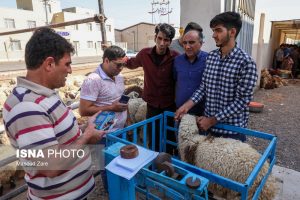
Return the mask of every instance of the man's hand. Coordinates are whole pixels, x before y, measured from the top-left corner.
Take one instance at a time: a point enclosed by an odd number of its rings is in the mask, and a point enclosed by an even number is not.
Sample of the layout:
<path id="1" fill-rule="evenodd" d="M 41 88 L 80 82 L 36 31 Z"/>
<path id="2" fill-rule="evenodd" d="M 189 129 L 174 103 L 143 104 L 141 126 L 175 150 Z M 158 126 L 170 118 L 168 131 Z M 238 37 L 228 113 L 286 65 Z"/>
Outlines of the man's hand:
<path id="1" fill-rule="evenodd" d="M 204 131 L 206 131 L 217 123 L 217 119 L 215 117 L 211 117 L 199 116 L 201 117 L 197 117 L 196 122 L 197 120 L 197 125 L 199 129 L 199 130 Z"/>
<path id="2" fill-rule="evenodd" d="M 180 108 L 176 110 L 174 118 L 176 122 L 177 121 L 181 120 L 181 119 L 185 113 L 186 114 L 188 112 L 188 108 L 187 110 L 186 107 L 184 105 L 180 107 Z"/>
<path id="3" fill-rule="evenodd" d="M 97 115 L 101 113 L 101 111 L 99 111 L 91 117 L 89 118 L 87 127 L 86 128 L 83 134 L 83 138 L 84 138 L 86 144 L 95 144 L 102 139 L 102 137 L 108 132 L 101 130 L 99 130 L 95 129 L 95 125 L 94 122 L 97 116 Z"/>
<path id="4" fill-rule="evenodd" d="M 179 121 L 183 116 L 185 114 L 195 105 L 193 101 L 191 100 L 189 100 L 183 104 L 176 112 L 174 117 L 175 121 Z"/>
<path id="5" fill-rule="evenodd" d="M 121 103 L 118 101 L 116 101 L 112 103 L 111 108 L 110 110 L 116 112 L 122 112 L 126 110 L 127 110 L 128 106 L 128 104 Z"/>

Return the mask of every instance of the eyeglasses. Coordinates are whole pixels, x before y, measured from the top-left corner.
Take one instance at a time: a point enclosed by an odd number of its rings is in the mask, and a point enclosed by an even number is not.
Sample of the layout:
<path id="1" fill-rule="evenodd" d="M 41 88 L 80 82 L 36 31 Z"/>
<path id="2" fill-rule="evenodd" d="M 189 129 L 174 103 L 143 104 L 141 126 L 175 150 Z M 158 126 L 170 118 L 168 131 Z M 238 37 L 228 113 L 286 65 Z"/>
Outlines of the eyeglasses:
<path id="1" fill-rule="evenodd" d="M 113 61 L 110 62 L 112 62 L 119 68 L 125 67 L 126 65 L 126 63 L 121 63 Z"/>
<path id="2" fill-rule="evenodd" d="M 190 44 L 188 45 L 193 45 L 197 42 L 195 41 L 183 41 L 184 46 L 185 45 Z"/>

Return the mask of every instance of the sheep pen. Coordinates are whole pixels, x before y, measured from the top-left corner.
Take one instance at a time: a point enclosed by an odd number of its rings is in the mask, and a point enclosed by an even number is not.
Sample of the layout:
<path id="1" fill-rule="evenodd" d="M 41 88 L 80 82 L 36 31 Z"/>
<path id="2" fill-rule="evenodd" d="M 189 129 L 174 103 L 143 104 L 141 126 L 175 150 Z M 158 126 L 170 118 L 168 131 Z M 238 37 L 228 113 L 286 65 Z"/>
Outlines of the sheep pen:
<path id="1" fill-rule="evenodd" d="M 179 127 L 178 142 L 178 147 L 181 158 L 184 162 L 186 162 L 224 177 L 242 183 L 244 183 L 254 168 L 260 158 L 260 154 L 248 144 L 235 140 L 227 138 L 215 138 L 212 140 L 208 140 L 206 136 L 200 135 L 196 122 L 196 117 L 191 115 L 185 115 L 182 119 Z M 208 188 L 213 194 L 226 199 L 240 199 L 240 195 L 239 193 L 223 187 L 214 183 L 211 183 Z M 271 175 L 270 175 L 260 194 L 259 200 L 269 200 L 274 199 L 277 190 L 277 186 L 275 182 L 275 178 Z M 252 197 L 264 175 L 267 173 L 270 164 L 266 162 L 263 166 L 252 186 L 249 190 L 248 199 L 252 199 Z"/>

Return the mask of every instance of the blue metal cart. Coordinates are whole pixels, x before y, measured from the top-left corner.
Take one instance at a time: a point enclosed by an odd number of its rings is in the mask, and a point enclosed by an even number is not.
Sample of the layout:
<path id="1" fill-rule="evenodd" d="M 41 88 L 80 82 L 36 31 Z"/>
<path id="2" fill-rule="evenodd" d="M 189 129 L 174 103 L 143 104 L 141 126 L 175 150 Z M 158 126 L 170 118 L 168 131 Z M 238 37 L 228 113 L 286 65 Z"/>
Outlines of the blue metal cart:
<path id="1" fill-rule="evenodd" d="M 134 179 L 128 181 L 109 172 L 108 173 L 108 177 L 109 193 L 110 199 L 135 199 L 137 191 L 144 194 L 148 197 L 154 199 L 161 199 L 150 192 L 149 193 L 149 188 L 154 188 L 165 193 L 165 195 L 173 199 L 207 199 L 207 189 L 205 185 L 201 186 L 198 191 L 187 188 L 182 190 L 183 182 L 170 180 L 164 175 L 151 170 L 151 162 L 149 165 L 145 166 L 137 175 Z M 248 196 L 248 192 L 262 167 L 267 160 L 270 164 L 267 174 L 265 175 L 252 198 L 254 200 L 258 199 L 260 193 L 267 179 L 271 172 L 276 160 L 275 155 L 277 137 L 273 135 L 248 129 L 222 124 L 218 124 L 214 127 L 218 128 L 228 130 L 270 141 L 258 162 L 244 184 L 243 183 L 237 182 L 181 161 L 176 158 L 172 158 L 172 165 L 176 168 L 183 171 L 190 176 L 199 177 L 205 184 L 207 178 L 210 182 L 215 183 L 232 190 L 241 193 L 241 199 L 246 200 Z M 152 131 L 151 133 L 152 141 L 155 141 L 155 122 L 159 122 L 159 127 L 160 133 L 159 137 L 160 145 L 160 152 L 164 152 L 166 149 L 166 143 L 177 147 L 177 143 L 167 140 L 166 134 L 168 130 L 177 133 L 178 129 L 167 125 L 168 120 L 173 120 L 175 114 L 171 112 L 166 112 L 164 113 L 132 125 L 107 135 L 107 146 L 105 153 L 106 164 L 110 162 L 114 157 L 119 156 L 118 151 L 124 144 L 138 144 L 138 132 L 141 128 L 143 131 L 143 140 L 141 146 L 147 148 L 147 126 L 152 126 Z M 133 140 L 131 143 L 126 136 L 128 131 L 133 131 Z M 155 147 L 155 143 L 153 142 L 151 147 L 152 151 Z"/>

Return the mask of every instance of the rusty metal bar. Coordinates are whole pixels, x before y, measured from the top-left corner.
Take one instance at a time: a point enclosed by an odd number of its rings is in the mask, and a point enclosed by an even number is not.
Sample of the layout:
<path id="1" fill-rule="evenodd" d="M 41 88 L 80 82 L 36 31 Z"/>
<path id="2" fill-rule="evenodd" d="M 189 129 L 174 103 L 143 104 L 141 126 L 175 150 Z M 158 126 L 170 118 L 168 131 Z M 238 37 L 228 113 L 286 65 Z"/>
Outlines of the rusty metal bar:
<path id="1" fill-rule="evenodd" d="M 60 23 L 52 24 L 46 26 L 42 26 L 33 28 L 22 29 L 13 31 L 4 32 L 0 33 L 0 36 L 8 35 L 17 34 L 28 32 L 31 32 L 37 29 L 45 27 L 53 28 L 57 28 L 60 27 L 73 25 L 77 24 L 81 24 L 91 22 L 101 23 L 100 22 L 103 18 L 103 20 L 107 19 L 102 15 L 96 15 L 93 17 L 91 17 L 83 19 L 76 20 L 65 22 Z"/>

